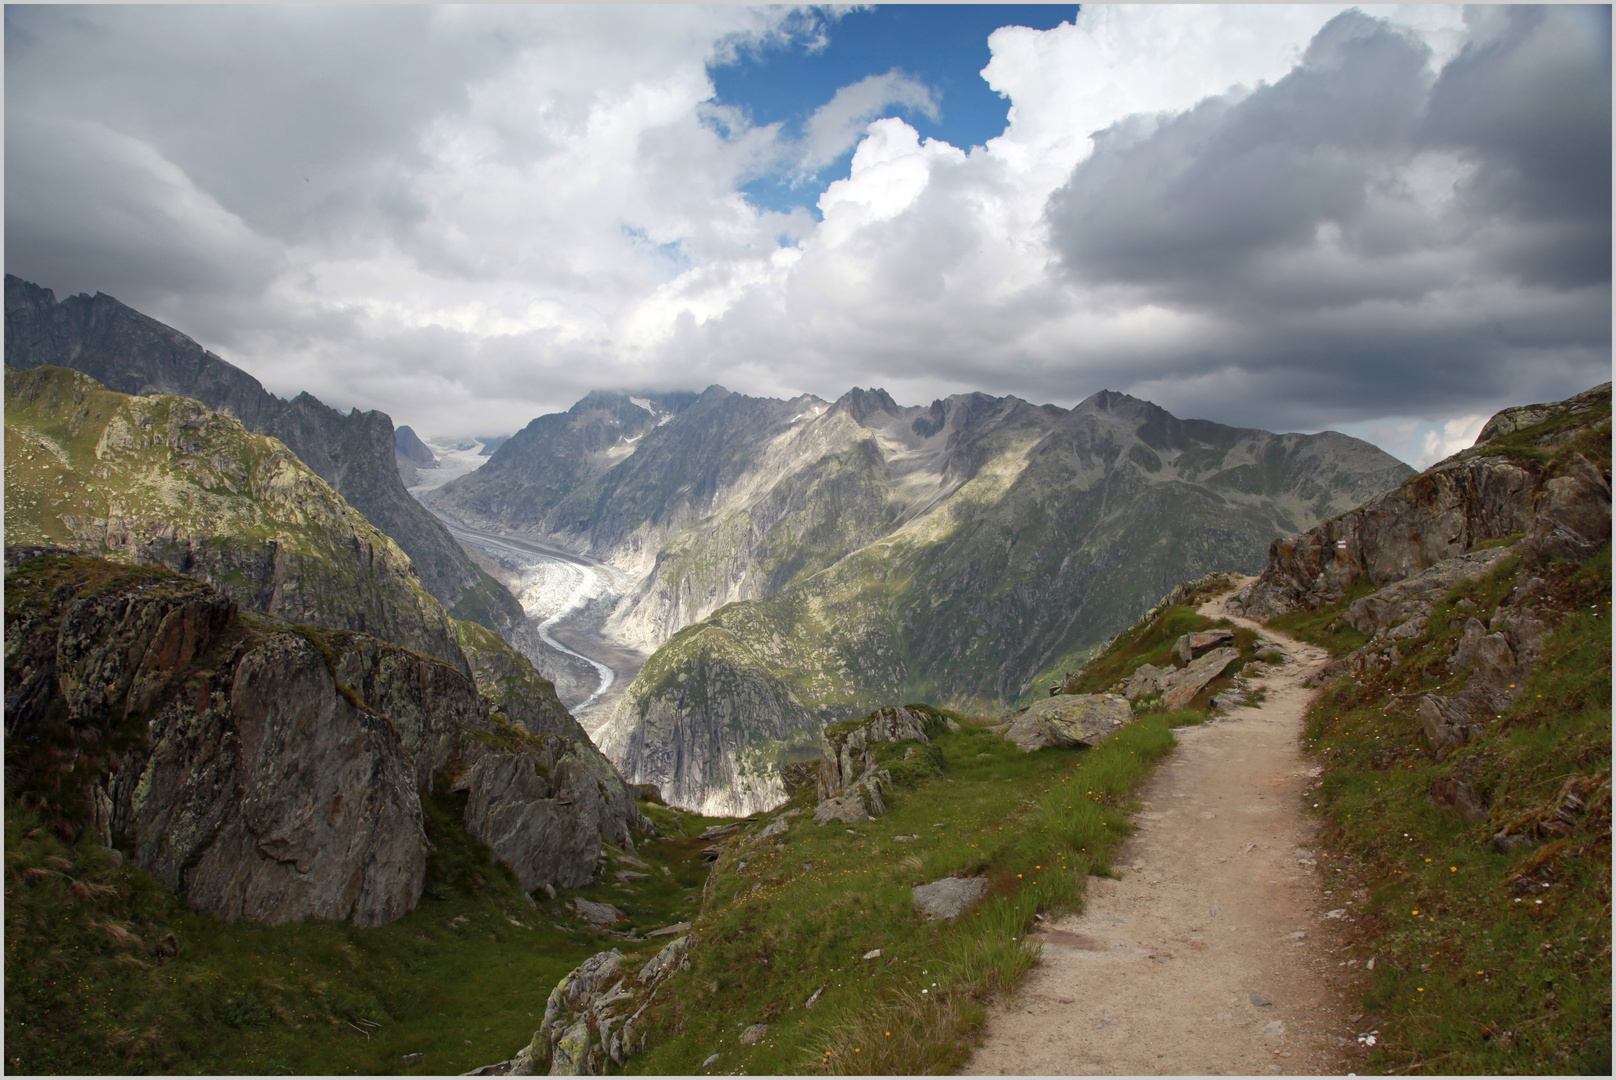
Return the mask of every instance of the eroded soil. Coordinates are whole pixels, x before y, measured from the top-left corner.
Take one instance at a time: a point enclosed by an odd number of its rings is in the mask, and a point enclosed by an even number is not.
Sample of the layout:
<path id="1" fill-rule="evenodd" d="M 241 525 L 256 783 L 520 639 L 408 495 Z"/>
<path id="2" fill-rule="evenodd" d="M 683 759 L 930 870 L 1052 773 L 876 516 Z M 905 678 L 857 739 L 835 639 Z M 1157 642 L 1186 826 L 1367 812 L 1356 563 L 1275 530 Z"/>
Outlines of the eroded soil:
<path id="1" fill-rule="evenodd" d="M 993 1009 L 981 1047 L 962 1072 L 975 1075 L 1326 1074 L 1349 1072 L 1358 1056 L 1349 1017 L 1351 989 L 1342 957 L 1343 925 L 1362 902 L 1329 876 L 1315 847 L 1316 821 L 1304 812 L 1318 772 L 1299 750 L 1304 715 L 1314 693 L 1302 683 L 1328 659 L 1323 651 L 1243 620 L 1235 620 L 1282 646 L 1287 661 L 1250 685 L 1266 689 L 1266 700 L 1178 733 L 1180 744 L 1142 791 L 1137 831 L 1119 852 L 1119 879 L 1090 878 L 1085 913 L 1050 922 L 1041 934 L 1042 960 L 1013 999 Z M 1221 596 L 1199 609 L 1214 618 L 1226 615 Z"/>

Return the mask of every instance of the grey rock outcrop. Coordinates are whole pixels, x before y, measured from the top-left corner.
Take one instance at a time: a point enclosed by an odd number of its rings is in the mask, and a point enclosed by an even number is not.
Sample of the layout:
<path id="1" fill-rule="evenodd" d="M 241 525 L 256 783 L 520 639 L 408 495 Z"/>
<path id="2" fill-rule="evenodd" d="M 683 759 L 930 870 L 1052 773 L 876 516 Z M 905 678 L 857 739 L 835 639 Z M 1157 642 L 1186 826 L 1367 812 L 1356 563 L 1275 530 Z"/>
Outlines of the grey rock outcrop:
<path id="1" fill-rule="evenodd" d="M 886 813 L 885 796 L 893 787 L 893 778 L 889 769 L 881 767 L 875 749 L 877 745 L 910 741 L 922 746 L 931 745 L 926 733 L 927 719 L 922 713 L 901 706 L 886 706 L 857 721 L 846 721 L 827 727 L 822 734 L 818 782 L 819 802 L 814 813 L 816 824 L 824 825 L 834 820 L 852 824 L 870 820 Z"/>
<path id="2" fill-rule="evenodd" d="M 954 919 L 979 901 L 986 891 L 987 882 L 985 877 L 960 878 L 956 877 L 946 877 L 933 882 L 912 887 L 912 897 L 916 908 L 929 919 Z"/>
<path id="3" fill-rule="evenodd" d="M 1003 735 L 1025 753 L 1049 747 L 1096 746 L 1106 740 L 1134 717 L 1126 700 L 1117 694 L 1059 695 L 1037 702 L 1016 717 Z"/>
<path id="4" fill-rule="evenodd" d="M 1186 665 L 1213 649 L 1233 644 L 1234 631 L 1226 629 L 1212 629 L 1214 630 L 1192 632 L 1181 636 L 1174 644 L 1173 654 Z"/>
<path id="5" fill-rule="evenodd" d="M 818 778 L 818 795 L 824 799 L 856 782 L 869 771 L 873 762 L 872 749 L 875 744 L 912 740 L 929 745 L 924 717 L 901 706 L 886 706 L 859 721 L 840 724 L 827 728 L 821 737 L 821 754 Z"/>
<path id="6" fill-rule="evenodd" d="M 1211 681 L 1220 675 L 1239 658 L 1239 651 L 1231 647 L 1222 647 L 1205 654 L 1164 680 L 1164 705 L 1170 710 L 1185 708 Z"/>
<path id="7" fill-rule="evenodd" d="M 635 1023 L 668 981 L 689 967 L 688 954 L 699 942 L 695 936 L 685 935 L 666 946 L 636 972 L 624 968 L 622 954 L 616 949 L 594 955 L 565 976 L 549 994 L 541 1023 L 530 1043 L 508 1061 L 479 1070 L 480 1075 L 604 1075 L 609 1063 L 621 1067 L 629 1053 L 645 1048 L 644 1033 L 635 1031 Z"/>
<path id="8" fill-rule="evenodd" d="M 1124 684 L 1123 696 L 1130 701 L 1136 701 L 1141 698 L 1164 693 L 1166 687 L 1165 680 L 1177 671 L 1174 667 L 1161 668 L 1148 663 L 1140 665 Z"/>
<path id="9" fill-rule="evenodd" d="M 1447 560 L 1464 556 L 1476 544 L 1528 532 L 1524 552 L 1530 561 L 1560 556 L 1584 557 L 1610 536 L 1610 477 L 1580 454 L 1573 454 L 1564 469 L 1552 477 L 1538 459 L 1509 453 L 1501 438 L 1530 439 L 1532 450 L 1550 449 L 1609 418 L 1610 387 L 1608 383 L 1561 402 L 1506 411 L 1485 427 L 1475 446 L 1434 465 L 1420 475 L 1346 513 L 1305 532 L 1274 541 L 1262 576 L 1233 599 L 1230 607 L 1258 620 L 1339 601 L 1353 585 L 1365 578 L 1379 586 L 1406 579 Z M 1531 440 L 1532 425 L 1557 418 L 1563 422 Z"/>
<path id="10" fill-rule="evenodd" d="M 420 801 L 438 770 L 450 765 L 474 773 L 467 828 L 496 845 L 527 882 L 582 881 L 596 870 L 603 840 L 626 846 L 639 818 L 620 778 L 593 748 L 552 734 L 533 736 L 495 714 L 468 678 L 441 662 L 357 632 L 294 626 L 246 613 L 203 583 L 151 567 L 122 566 L 58 551 L 8 548 L 5 689 L 9 769 L 62 774 L 64 790 L 86 792 L 95 837 L 128 836 L 134 861 L 196 907 L 228 920 L 247 919 L 273 924 L 317 917 L 378 926 L 414 908 L 423 888 L 427 849 Z M 542 827 L 516 828 L 509 819 L 558 794 Z M 76 740 L 87 746 L 122 746 L 116 754 L 59 754 L 48 748 Z M 524 769 L 551 787 L 532 791 L 519 778 Z M 46 818 L 68 828 L 72 821 L 46 806 Z"/>
<path id="11" fill-rule="evenodd" d="M 495 856 L 510 865 L 525 892 L 548 885 L 577 889 L 589 883 L 600 870 L 603 838 L 620 846 L 632 846 L 630 823 L 638 824 L 637 810 L 622 795 L 623 781 L 592 746 L 546 734 L 523 741 L 514 749 L 481 753 L 454 784 L 454 789 L 470 792 L 464 817 L 468 830 L 491 847 Z"/>
<path id="12" fill-rule="evenodd" d="M 351 703 L 338 687 L 320 652 L 295 632 L 271 634 L 201 688 L 208 707 L 198 711 L 186 700 L 173 701 L 148 722 L 151 751 L 137 767 L 132 759 L 113 779 L 114 828 L 133 837 L 135 861 L 196 907 L 229 921 L 248 919 L 272 925 L 312 918 L 381 925 L 413 909 L 422 891 L 427 849 L 413 761 L 387 718 Z"/>

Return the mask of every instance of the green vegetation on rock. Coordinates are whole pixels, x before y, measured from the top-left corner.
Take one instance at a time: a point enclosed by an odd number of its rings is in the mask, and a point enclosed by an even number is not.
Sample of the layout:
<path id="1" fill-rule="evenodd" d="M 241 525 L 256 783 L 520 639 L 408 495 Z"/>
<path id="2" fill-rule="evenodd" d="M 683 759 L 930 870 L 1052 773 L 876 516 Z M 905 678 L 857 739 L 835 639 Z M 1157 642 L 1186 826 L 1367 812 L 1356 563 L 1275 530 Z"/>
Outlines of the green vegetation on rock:
<path id="1" fill-rule="evenodd" d="M 207 581 L 243 606 L 303 623 L 363 631 L 465 669 L 452 624 L 402 551 L 275 439 L 246 432 L 239 422 L 182 397 L 134 397 L 108 391 L 89 377 L 63 368 L 45 367 L 6 373 L 6 542 L 65 547 L 116 561 L 154 563 Z"/>

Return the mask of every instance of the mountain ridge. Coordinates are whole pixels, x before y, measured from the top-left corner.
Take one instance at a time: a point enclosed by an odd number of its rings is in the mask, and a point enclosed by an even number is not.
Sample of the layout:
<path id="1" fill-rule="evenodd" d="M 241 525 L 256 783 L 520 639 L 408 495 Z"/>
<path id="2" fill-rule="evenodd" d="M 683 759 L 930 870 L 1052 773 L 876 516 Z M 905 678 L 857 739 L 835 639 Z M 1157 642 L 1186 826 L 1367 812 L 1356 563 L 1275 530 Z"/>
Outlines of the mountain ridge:
<path id="1" fill-rule="evenodd" d="M 339 413 L 304 391 L 288 401 L 266 391 L 256 378 L 208 351 L 186 335 L 102 293 L 73 295 L 58 302 L 52 291 L 7 274 L 5 364 L 20 371 L 48 365 L 77 369 L 113 391 L 139 396 L 161 393 L 194 399 L 216 411 L 235 417 L 249 430 L 277 438 L 410 556 L 425 588 L 452 613 L 500 628 L 524 616 L 508 592 L 468 558 L 439 521 L 406 492 L 396 464 L 396 435 L 390 418 L 378 411 Z"/>
<path id="2" fill-rule="evenodd" d="M 570 430 L 572 459 L 497 451 L 498 473 L 465 475 L 432 495 L 434 504 L 451 514 L 469 510 L 481 523 L 534 534 L 638 571 L 641 584 L 620 603 L 607 628 L 643 648 L 673 650 L 648 663 L 597 736 L 624 773 L 710 812 L 747 812 L 760 805 L 706 792 L 689 778 L 731 774 L 748 800 L 780 797 L 764 759 L 813 741 L 813 728 L 884 704 L 930 696 L 961 707 L 1002 708 L 1128 623 L 1172 584 L 1231 564 L 1257 571 L 1270 540 L 1352 506 L 1413 472 L 1375 447 L 1338 433 L 1277 434 L 1176 417 L 1152 403 L 1104 389 L 1070 409 L 979 393 L 955 395 L 926 406 L 900 406 L 884 389 L 855 387 L 832 403 L 807 395 L 787 400 L 750 398 L 715 386 L 652 427 L 648 411 L 628 413 L 627 396 L 593 393 L 571 411 L 534 421 L 529 430 Z M 734 731 L 746 718 L 710 708 L 714 696 L 695 684 L 711 676 L 777 703 L 755 724 L 755 741 Z M 713 730 L 673 753 L 635 727 L 691 734 L 704 723 Z M 546 494 L 504 520 L 490 491 L 507 500 L 523 485 Z M 698 746 L 727 746 L 725 766 L 691 757 Z M 723 629 L 719 637 L 685 632 L 696 625 Z M 713 643 L 730 638 L 746 648 L 715 649 Z"/>

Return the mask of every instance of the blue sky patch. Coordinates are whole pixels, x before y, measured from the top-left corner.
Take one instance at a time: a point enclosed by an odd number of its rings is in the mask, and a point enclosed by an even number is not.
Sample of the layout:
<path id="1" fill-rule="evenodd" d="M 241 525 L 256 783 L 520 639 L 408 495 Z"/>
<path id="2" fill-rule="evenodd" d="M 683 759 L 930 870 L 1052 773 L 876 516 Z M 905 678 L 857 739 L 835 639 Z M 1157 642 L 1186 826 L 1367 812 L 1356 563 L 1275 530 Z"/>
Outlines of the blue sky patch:
<path id="1" fill-rule="evenodd" d="M 888 88 L 893 100 L 874 117 L 899 115 L 925 138 L 941 139 L 965 151 L 1003 133 L 1009 102 L 990 89 L 979 73 L 991 59 L 987 38 L 994 29 L 1012 24 L 1047 30 L 1075 19 L 1078 5 L 889 5 L 849 12 L 827 22 L 828 45 L 815 49 L 799 34 L 786 47 L 746 52 L 737 61 L 710 68 L 718 103 L 742 109 L 756 126 L 781 122 L 783 138 L 813 143 L 810 125 L 815 113 L 837 99 L 838 92 L 867 80 L 886 81 L 868 87 L 867 99 Z M 780 212 L 803 206 L 818 216 L 815 202 L 829 182 L 846 174 L 856 142 L 830 157 L 812 155 L 741 187 L 753 204 Z M 819 144 L 831 142 L 820 132 Z"/>

